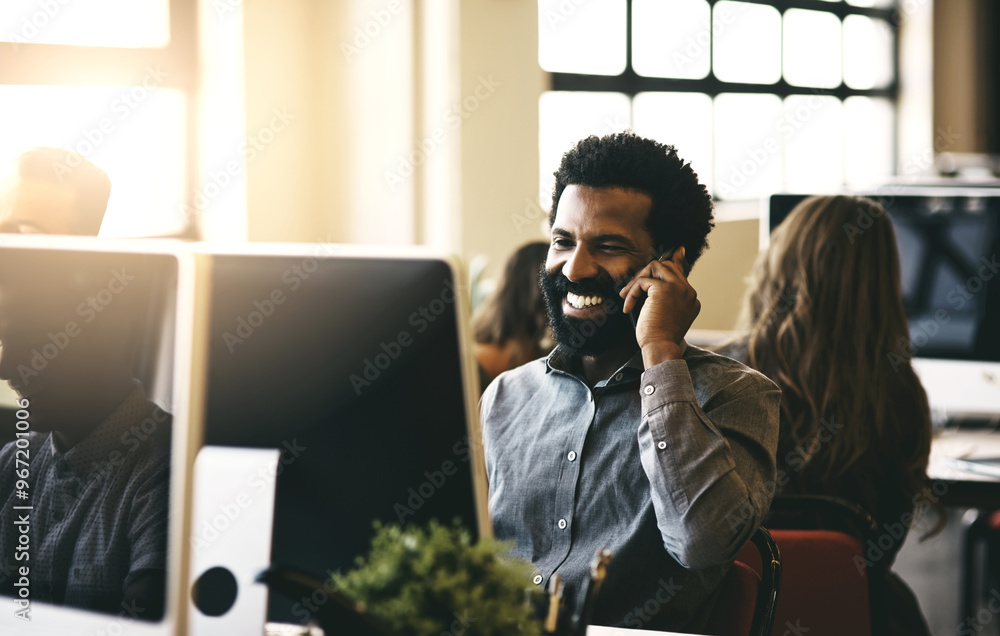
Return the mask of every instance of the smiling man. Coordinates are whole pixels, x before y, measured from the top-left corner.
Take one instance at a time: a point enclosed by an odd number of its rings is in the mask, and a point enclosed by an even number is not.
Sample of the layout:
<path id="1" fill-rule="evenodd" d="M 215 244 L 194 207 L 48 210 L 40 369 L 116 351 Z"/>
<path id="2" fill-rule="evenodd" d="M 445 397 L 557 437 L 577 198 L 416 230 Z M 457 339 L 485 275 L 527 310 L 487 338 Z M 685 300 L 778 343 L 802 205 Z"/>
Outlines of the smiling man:
<path id="1" fill-rule="evenodd" d="M 763 518 L 772 498 L 780 391 L 767 378 L 737 362 L 686 344 L 684 337 L 701 307 L 686 274 L 705 248 L 712 225 L 712 197 L 672 147 L 628 133 L 583 139 L 562 158 L 554 190 L 550 250 L 540 278 L 558 347 L 548 356 L 501 375 L 486 390 L 481 403 L 492 516 L 497 537 L 515 542 L 517 555 L 532 561 L 538 570 L 533 583 L 543 586 L 557 573 L 567 584 L 567 598 L 574 604 L 599 550 L 610 549 L 614 556 L 592 617 L 595 624 L 690 631 L 703 629 L 714 607 L 718 586 L 731 562 Z"/>

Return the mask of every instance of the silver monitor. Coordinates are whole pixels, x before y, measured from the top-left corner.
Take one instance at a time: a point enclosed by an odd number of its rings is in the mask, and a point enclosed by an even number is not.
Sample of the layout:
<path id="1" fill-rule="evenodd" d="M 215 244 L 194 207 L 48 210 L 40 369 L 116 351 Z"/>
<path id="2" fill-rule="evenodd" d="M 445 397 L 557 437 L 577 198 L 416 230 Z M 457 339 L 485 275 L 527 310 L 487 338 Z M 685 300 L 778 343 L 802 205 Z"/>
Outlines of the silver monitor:
<path id="1" fill-rule="evenodd" d="M 11 389 L 0 397 L 1 432 L 5 445 L 0 455 L 0 603 L 0 634 L 172 634 L 184 631 L 187 497 L 197 423 L 191 420 L 190 382 L 199 376 L 192 363 L 196 337 L 196 256 L 165 243 L 3 236 L 0 245 L 0 376 Z"/>
<path id="2" fill-rule="evenodd" d="M 211 290 L 204 444 L 213 448 L 277 450 L 278 460 L 272 471 L 251 470 L 235 477 L 246 496 L 239 514 L 251 514 L 255 499 L 275 487 L 271 563 L 298 568 L 323 579 L 332 570 L 347 569 L 368 549 L 375 519 L 388 523 L 460 522 L 475 535 L 491 535 L 479 443 L 477 376 L 468 340 L 465 278 L 451 259 L 416 249 L 371 250 L 325 245 L 254 245 L 209 254 Z M 271 622 L 302 622 L 312 616 L 309 599 L 271 595 L 267 615 Z M 205 524 L 194 528 L 195 555 L 234 535 Z"/>

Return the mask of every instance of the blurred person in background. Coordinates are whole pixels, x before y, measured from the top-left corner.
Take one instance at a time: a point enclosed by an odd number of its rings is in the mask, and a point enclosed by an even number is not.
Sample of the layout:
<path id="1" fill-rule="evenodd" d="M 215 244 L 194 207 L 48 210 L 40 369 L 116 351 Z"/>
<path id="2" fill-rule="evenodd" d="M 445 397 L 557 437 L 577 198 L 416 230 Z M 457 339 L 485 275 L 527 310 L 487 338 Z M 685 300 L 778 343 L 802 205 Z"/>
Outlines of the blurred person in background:
<path id="1" fill-rule="evenodd" d="M 514 252 L 507 261 L 498 288 L 477 310 L 473 317 L 475 352 L 480 371 L 482 390 L 502 372 L 547 355 L 555 345 L 551 335 L 546 307 L 539 285 L 539 271 L 547 256 L 549 244 L 543 240 L 526 244 Z"/>
<path id="2" fill-rule="evenodd" d="M 771 234 L 770 249 L 758 255 L 740 320 L 742 335 L 718 351 L 768 375 L 782 390 L 777 483 L 781 493 L 835 496 L 858 504 L 877 521 L 881 533 L 893 537 L 893 545 L 886 552 L 891 566 L 909 528 L 929 509 L 941 512 L 927 475 L 932 432 L 928 398 L 908 358 L 889 356 L 900 340 L 909 342 L 908 324 L 902 301 L 899 258 L 893 226 L 883 207 L 871 199 L 848 196 L 821 196 L 804 199 Z M 929 634 L 915 596 L 902 580 L 891 572 L 886 587 L 891 634 Z M 864 213 L 875 221 L 863 233 L 849 236 L 843 229 Z M 939 531 L 944 519 L 941 515 L 929 534 Z"/>
<path id="3" fill-rule="evenodd" d="M 15 161 L 13 173 L 0 186 L 0 233 L 76 235 L 97 236 L 103 221 L 111 191 L 111 184 L 107 174 L 95 165 L 74 152 L 53 148 L 37 147 L 22 153 Z"/>

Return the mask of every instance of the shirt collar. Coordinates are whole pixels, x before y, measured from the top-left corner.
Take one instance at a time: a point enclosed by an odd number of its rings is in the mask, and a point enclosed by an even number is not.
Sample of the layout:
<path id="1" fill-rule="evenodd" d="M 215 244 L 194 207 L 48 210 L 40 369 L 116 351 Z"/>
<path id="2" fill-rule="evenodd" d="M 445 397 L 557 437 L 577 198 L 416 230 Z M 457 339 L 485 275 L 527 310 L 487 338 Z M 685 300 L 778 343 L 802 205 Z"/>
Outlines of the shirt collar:
<path id="1" fill-rule="evenodd" d="M 579 358 L 570 350 L 560 344 L 546 357 L 546 373 L 557 372 L 568 374 L 577 377 L 581 377 Z M 607 378 L 597 383 L 594 388 L 606 386 L 628 381 L 640 377 L 645 370 L 641 349 L 637 349 L 633 356 Z M 688 351 L 686 340 L 681 343 L 683 357 Z"/>
<path id="2" fill-rule="evenodd" d="M 86 478 L 96 464 L 95 457 L 99 457 L 98 463 L 107 460 L 113 450 L 120 447 L 120 437 L 137 423 L 135 413 L 140 412 L 147 413 L 152 405 L 148 402 L 140 382 L 133 380 L 134 388 L 120 404 L 94 430 L 78 443 L 64 453 L 57 450 L 51 433 L 48 440 L 53 459 L 57 461 L 61 460 L 71 468 L 76 475 Z"/>

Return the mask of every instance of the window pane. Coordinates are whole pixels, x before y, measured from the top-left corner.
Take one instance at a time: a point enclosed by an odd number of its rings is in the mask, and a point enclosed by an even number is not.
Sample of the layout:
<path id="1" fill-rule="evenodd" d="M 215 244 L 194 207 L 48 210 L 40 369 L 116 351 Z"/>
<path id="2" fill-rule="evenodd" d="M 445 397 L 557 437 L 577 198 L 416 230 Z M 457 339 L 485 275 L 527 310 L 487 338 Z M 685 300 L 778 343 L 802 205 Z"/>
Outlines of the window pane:
<path id="1" fill-rule="evenodd" d="M 551 72 L 578 73 L 602 75 L 618 75 L 624 71 L 626 60 L 626 0 L 605 0 L 581 3 L 564 0 L 539 0 L 539 63 L 544 70 Z"/>
<path id="2" fill-rule="evenodd" d="M 654 77 L 701 79 L 708 75 L 711 63 L 711 33 L 710 8 L 706 0 L 674 0 L 668 3 L 661 0 L 633 0 L 633 67 L 637 74 Z"/>
<path id="3" fill-rule="evenodd" d="M 68 2 L 64 0 L 3 0 L 0 10 L 0 41 L 12 42 L 135 48 L 166 46 L 170 40 L 169 0 L 88 0 L 84 2 Z"/>
<path id="4" fill-rule="evenodd" d="M 712 100 L 708 95 L 697 93 L 640 93 L 633 99 L 634 128 L 636 133 L 676 147 L 679 157 L 691 163 L 701 182 L 711 190 L 713 171 L 712 121 Z"/>
<path id="5" fill-rule="evenodd" d="M 714 104 L 715 128 L 715 154 L 716 160 L 715 191 L 720 198 L 727 199 L 752 198 L 779 190 L 782 182 L 782 143 L 779 129 L 782 123 L 783 106 L 780 98 L 774 95 L 724 93 L 717 97 Z"/>
<path id="6" fill-rule="evenodd" d="M 893 81 L 893 53 L 895 46 L 895 37 L 889 24 L 882 20 L 873 19 L 866 16 L 852 15 L 844 19 L 844 81 L 850 88 L 857 89 L 882 88 L 887 86 Z"/>
<path id="7" fill-rule="evenodd" d="M 785 114 L 778 129 L 784 140 L 785 148 L 785 189 L 790 191 L 809 192 L 828 192 L 839 190 L 843 185 L 843 122 L 842 103 L 835 97 L 812 95 L 790 96 L 785 101 Z"/>
<path id="8" fill-rule="evenodd" d="M 630 128 L 630 102 L 626 95 L 618 93 L 551 91 L 542 94 L 539 103 L 539 127 L 540 187 L 539 200 L 543 208 L 550 208 L 554 176 L 563 155 L 578 141 L 590 135 L 602 136 Z"/>
<path id="9" fill-rule="evenodd" d="M 741 2 L 721 1 L 715 5 L 713 12 L 714 49 L 714 72 L 717 78 L 723 81 L 762 84 L 773 84 L 781 78 L 781 16 L 774 7 Z"/>
<path id="10" fill-rule="evenodd" d="M 46 146 L 75 151 L 107 172 L 112 183 L 112 191 L 100 236 L 149 236 L 176 232 L 184 226 L 183 199 L 185 189 L 185 98 L 182 91 L 162 88 L 147 89 L 138 85 L 112 87 L 0 86 L 0 160 L 0 164 L 6 169 L 17 155 L 32 146 Z"/>
<path id="11" fill-rule="evenodd" d="M 895 120 L 893 103 L 885 99 L 856 96 L 847 98 L 844 104 L 845 126 L 845 170 L 847 183 L 853 187 L 867 187 L 884 183 L 887 178 L 894 173 L 893 149 Z"/>
<path id="12" fill-rule="evenodd" d="M 841 85 L 841 45 L 842 37 L 840 20 L 833 13 L 795 9 L 790 9 L 784 14 L 783 27 L 783 68 L 785 80 L 791 85 L 832 88 Z"/>

